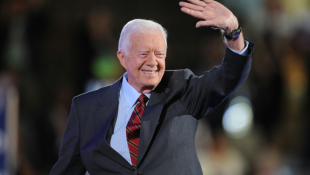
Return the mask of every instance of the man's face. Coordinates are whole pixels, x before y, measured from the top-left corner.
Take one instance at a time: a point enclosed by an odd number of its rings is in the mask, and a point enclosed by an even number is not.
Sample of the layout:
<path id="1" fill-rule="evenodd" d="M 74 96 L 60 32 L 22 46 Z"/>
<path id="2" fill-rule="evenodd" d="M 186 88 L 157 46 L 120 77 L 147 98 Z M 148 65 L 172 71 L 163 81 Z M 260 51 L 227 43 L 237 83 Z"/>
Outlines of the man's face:
<path id="1" fill-rule="evenodd" d="M 129 84 L 135 88 L 139 92 L 144 93 L 148 93 L 154 89 L 158 85 L 162 78 L 165 70 L 166 46 L 165 40 L 163 35 L 159 31 L 155 31 L 149 34 L 143 33 L 138 32 L 133 34 L 129 37 L 130 43 L 126 53 L 122 51 L 118 51 L 117 55 L 123 67 L 127 70 L 128 80 Z"/>

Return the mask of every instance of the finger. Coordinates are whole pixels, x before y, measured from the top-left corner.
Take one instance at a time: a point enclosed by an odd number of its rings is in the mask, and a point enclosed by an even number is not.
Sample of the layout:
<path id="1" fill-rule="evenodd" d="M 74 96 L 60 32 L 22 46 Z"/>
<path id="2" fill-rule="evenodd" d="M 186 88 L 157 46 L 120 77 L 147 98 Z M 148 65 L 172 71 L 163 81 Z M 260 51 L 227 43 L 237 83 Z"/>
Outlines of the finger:
<path id="1" fill-rule="evenodd" d="M 203 17 L 202 12 L 189 9 L 185 7 L 182 7 L 181 10 L 183 12 L 197 18 L 203 19 Z"/>
<path id="2" fill-rule="evenodd" d="M 199 6 L 204 7 L 206 6 L 206 3 L 202 2 L 204 1 L 196 0 L 187 0 L 190 2 L 194 4 Z"/>
<path id="3" fill-rule="evenodd" d="M 200 6 L 191 4 L 189 3 L 184 2 L 180 2 L 179 5 L 183 7 L 185 7 L 189 9 L 199 11 L 203 11 L 204 8 Z"/>

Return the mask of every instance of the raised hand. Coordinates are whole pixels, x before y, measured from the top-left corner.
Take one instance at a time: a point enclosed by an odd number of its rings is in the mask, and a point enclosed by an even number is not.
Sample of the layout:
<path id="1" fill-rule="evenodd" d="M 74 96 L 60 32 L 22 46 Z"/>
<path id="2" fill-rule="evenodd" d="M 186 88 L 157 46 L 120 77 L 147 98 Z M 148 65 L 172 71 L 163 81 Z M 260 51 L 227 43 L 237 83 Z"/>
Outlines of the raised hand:
<path id="1" fill-rule="evenodd" d="M 231 11 L 221 4 L 216 1 L 212 0 L 205 0 L 201 1 L 197 0 L 187 0 L 191 3 L 184 2 L 180 2 L 179 4 L 182 8 L 181 7 L 181 11 L 194 17 L 201 19 L 203 19 L 196 24 L 197 29 L 199 27 L 205 26 L 222 29 L 223 30 L 227 33 L 229 33 L 233 30 L 238 28 L 238 21 Z"/>
<path id="2" fill-rule="evenodd" d="M 199 27 L 205 26 L 224 30 L 225 33 L 230 33 L 239 26 L 237 18 L 234 15 L 230 10 L 221 4 L 216 1 L 212 0 L 187 0 L 191 3 L 185 2 L 180 2 L 179 4 L 181 7 L 181 11 L 194 17 L 201 19 L 196 25 L 197 29 Z M 238 39 L 234 41 L 232 40 L 227 40 L 227 45 L 231 48 L 235 50 L 239 50 L 240 51 L 245 47 L 242 33 L 241 33 L 238 38 Z"/>

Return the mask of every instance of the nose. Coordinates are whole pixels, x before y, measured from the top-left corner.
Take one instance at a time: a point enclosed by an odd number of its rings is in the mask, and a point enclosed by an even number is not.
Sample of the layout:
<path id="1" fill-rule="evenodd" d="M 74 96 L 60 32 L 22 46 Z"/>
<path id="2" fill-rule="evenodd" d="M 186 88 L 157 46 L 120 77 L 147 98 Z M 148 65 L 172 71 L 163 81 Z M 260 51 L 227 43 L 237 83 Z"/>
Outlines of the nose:
<path id="1" fill-rule="evenodd" d="M 153 67 L 158 65 L 158 63 L 156 59 L 156 55 L 153 53 L 151 54 L 150 54 L 146 62 L 147 66 Z"/>

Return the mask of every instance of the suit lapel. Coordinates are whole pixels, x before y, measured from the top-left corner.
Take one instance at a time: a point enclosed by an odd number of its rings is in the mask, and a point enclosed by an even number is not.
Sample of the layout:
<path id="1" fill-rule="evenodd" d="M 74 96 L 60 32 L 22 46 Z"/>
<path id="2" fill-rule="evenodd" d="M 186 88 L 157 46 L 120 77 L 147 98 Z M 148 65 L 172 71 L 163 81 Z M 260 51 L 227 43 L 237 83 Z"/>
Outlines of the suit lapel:
<path id="1" fill-rule="evenodd" d="M 133 169 L 131 165 L 118 153 L 108 144 L 105 138 L 108 131 L 108 129 L 112 123 L 113 118 L 116 117 L 118 108 L 119 96 L 119 90 L 122 77 L 120 79 L 110 86 L 108 90 L 105 93 L 98 97 L 98 100 L 100 107 L 96 113 L 94 115 L 96 128 L 95 129 L 98 134 L 97 137 L 97 143 L 101 152 L 116 162 L 117 162 L 121 165 L 129 169 Z"/>
<path id="2" fill-rule="evenodd" d="M 152 92 L 150 100 L 146 108 L 142 117 L 141 126 L 139 147 L 137 165 L 139 166 L 145 155 L 147 150 L 150 145 L 152 138 L 153 140 L 154 133 L 158 124 L 165 102 L 165 94 L 166 92 L 167 94 L 168 88 L 164 94 L 161 90 L 156 90 Z"/>

